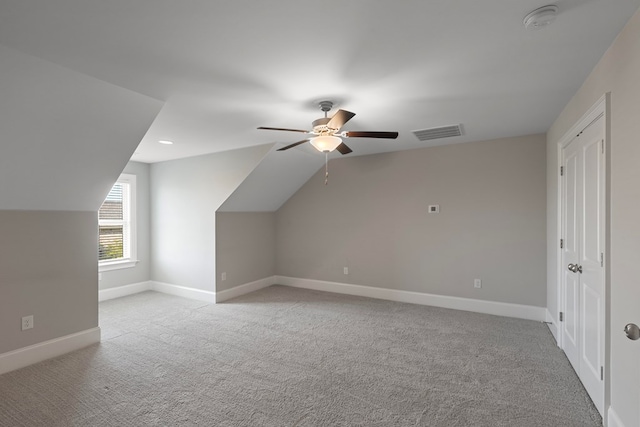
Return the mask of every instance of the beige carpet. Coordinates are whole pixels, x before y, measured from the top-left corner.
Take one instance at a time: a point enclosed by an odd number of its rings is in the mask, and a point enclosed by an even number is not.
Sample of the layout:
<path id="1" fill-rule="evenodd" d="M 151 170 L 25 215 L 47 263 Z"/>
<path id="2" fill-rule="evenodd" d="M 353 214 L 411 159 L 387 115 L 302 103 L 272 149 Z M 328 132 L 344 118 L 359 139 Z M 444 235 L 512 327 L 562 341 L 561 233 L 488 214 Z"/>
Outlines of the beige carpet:
<path id="1" fill-rule="evenodd" d="M 152 292 L 100 303 L 103 343 L 62 357 L 0 376 L 0 425 L 5 426 L 465 426 L 602 426 L 600 417 L 544 324 L 530 321 L 275 286 L 216 306 Z"/>

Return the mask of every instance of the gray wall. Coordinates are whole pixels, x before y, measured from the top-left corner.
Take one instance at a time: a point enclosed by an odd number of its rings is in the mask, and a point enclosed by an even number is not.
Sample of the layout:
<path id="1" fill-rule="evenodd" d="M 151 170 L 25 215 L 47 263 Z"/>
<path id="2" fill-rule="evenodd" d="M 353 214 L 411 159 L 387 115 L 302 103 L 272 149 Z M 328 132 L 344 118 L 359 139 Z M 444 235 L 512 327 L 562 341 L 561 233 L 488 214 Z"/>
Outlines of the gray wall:
<path id="1" fill-rule="evenodd" d="M 274 212 L 217 212 L 216 217 L 216 247 L 217 291 L 229 289 L 244 284 L 275 275 L 275 236 L 276 232 Z M 222 272 L 226 272 L 226 280 L 222 282 L 221 277 Z"/>
<path id="2" fill-rule="evenodd" d="M 126 166 L 122 172 L 136 176 L 136 222 L 137 244 L 137 258 L 139 261 L 135 267 L 102 272 L 99 284 L 99 289 L 104 289 L 136 283 L 145 282 L 149 280 L 150 274 L 150 186 L 149 178 L 150 172 L 150 165 L 143 163 L 130 161 Z"/>
<path id="3" fill-rule="evenodd" d="M 272 144 L 258 146 L 183 159 L 152 164 L 150 172 L 151 206 L 151 280 L 210 291 L 215 291 L 216 259 L 215 213 L 220 206 L 256 166 L 271 148 Z"/>
<path id="4" fill-rule="evenodd" d="M 97 212 L 41 211 L 0 211 L 0 301 L 0 354 L 48 340 L 89 329 L 98 326 L 97 245 Z M 34 328 L 21 332 L 21 317 L 34 314 Z"/>
<path id="5" fill-rule="evenodd" d="M 339 159 L 329 163 L 329 185 L 324 186 L 322 169 L 277 211 L 276 271 L 279 275 L 486 300 L 542 306 L 546 303 L 545 260 L 545 135 L 531 136 L 420 149 L 384 154 Z M 440 204 L 440 214 L 427 214 L 429 204 Z M 473 278 L 483 279 L 482 289 L 473 289 Z M 343 274 L 343 266 L 349 267 L 349 276 Z"/>
<path id="6" fill-rule="evenodd" d="M 610 403 L 626 426 L 640 426 L 640 416 L 638 405 L 640 401 L 639 344 L 627 339 L 621 331 L 627 322 L 640 323 L 640 287 L 636 268 L 640 251 L 640 228 L 638 224 L 640 205 L 640 122 L 637 115 L 640 110 L 640 22 L 639 11 L 631 19 L 580 89 L 565 108 L 547 134 L 549 171 L 547 191 L 548 197 L 548 239 L 549 273 L 548 305 L 553 316 L 557 315 L 557 271 L 558 248 L 557 219 L 558 175 L 552 172 L 559 167 L 557 143 L 568 130 L 607 92 L 611 92 L 611 105 L 609 163 L 609 187 L 610 243 L 608 248 L 609 274 L 607 285 L 609 292 L 609 340 L 606 346 L 610 368 Z"/>
<path id="7" fill-rule="evenodd" d="M 162 106 L 161 102 L 0 45 L 0 353 L 96 327 L 98 323 L 97 299 L 98 293 L 97 260 L 97 210 L 117 177 Z M 35 315 L 35 328 L 24 332 L 20 330 L 22 316 Z"/>

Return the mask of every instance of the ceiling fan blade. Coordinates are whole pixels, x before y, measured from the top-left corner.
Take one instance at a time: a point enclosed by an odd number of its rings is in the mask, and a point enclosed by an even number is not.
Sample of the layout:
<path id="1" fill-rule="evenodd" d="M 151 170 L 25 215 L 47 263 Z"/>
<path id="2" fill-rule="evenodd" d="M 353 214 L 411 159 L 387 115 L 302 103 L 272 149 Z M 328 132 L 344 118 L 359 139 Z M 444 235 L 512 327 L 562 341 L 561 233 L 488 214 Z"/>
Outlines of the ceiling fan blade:
<path id="1" fill-rule="evenodd" d="M 346 144 L 342 143 L 336 147 L 336 150 L 340 152 L 343 155 L 347 154 L 352 152 L 352 151 Z"/>
<path id="2" fill-rule="evenodd" d="M 340 109 L 333 116 L 327 124 L 327 127 L 338 130 L 348 121 L 355 116 L 355 113 Z"/>
<path id="3" fill-rule="evenodd" d="M 388 132 L 366 131 L 350 131 L 346 132 L 342 132 L 341 136 L 348 137 L 357 137 L 374 138 L 378 138 L 395 139 L 399 136 L 398 132 Z"/>
<path id="4" fill-rule="evenodd" d="M 299 141 L 289 145 L 281 148 L 275 151 L 282 151 L 287 150 L 291 148 L 295 147 L 309 141 L 309 139 L 306 139 Z"/>
<path id="5" fill-rule="evenodd" d="M 295 129 L 285 128 L 265 127 L 259 127 L 256 129 L 264 130 L 268 130 L 287 131 L 298 132 L 305 133 L 309 133 L 309 131 L 305 130 Z"/>

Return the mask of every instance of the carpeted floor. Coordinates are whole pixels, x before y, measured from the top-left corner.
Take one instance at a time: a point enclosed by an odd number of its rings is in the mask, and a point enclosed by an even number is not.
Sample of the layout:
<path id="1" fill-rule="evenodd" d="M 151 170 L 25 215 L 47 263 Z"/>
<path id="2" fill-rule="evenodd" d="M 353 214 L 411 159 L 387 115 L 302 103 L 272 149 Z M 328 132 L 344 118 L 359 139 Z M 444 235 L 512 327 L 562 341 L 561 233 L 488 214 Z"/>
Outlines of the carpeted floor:
<path id="1" fill-rule="evenodd" d="M 574 426 L 579 427 L 602 426 L 601 419 L 562 352 L 558 348 L 544 323 L 277 286 L 272 287 L 217 305 L 150 292 L 100 303 L 101 344 L 46 362 L 0 376 L 0 426 L 362 426 Z"/>

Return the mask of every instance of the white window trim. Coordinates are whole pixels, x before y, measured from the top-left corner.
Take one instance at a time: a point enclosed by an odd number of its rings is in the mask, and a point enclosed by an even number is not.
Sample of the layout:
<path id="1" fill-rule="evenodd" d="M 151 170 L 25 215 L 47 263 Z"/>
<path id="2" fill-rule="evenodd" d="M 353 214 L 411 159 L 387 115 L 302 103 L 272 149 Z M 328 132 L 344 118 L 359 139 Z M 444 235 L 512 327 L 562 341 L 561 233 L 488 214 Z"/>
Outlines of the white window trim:
<path id="1" fill-rule="evenodd" d="M 137 200 L 136 179 L 136 175 L 122 173 L 116 182 L 117 183 L 125 183 L 129 184 L 129 195 L 130 199 L 129 204 L 130 226 L 130 257 L 116 260 L 107 260 L 98 262 L 98 272 L 110 271 L 119 269 L 134 268 L 139 261 L 137 258 L 137 221 L 136 208 Z"/>
<path id="2" fill-rule="evenodd" d="M 99 261 L 99 272 L 103 272 L 108 271 L 122 269 L 131 268 L 135 267 L 139 260 L 123 259 L 122 260 L 112 261 Z"/>

